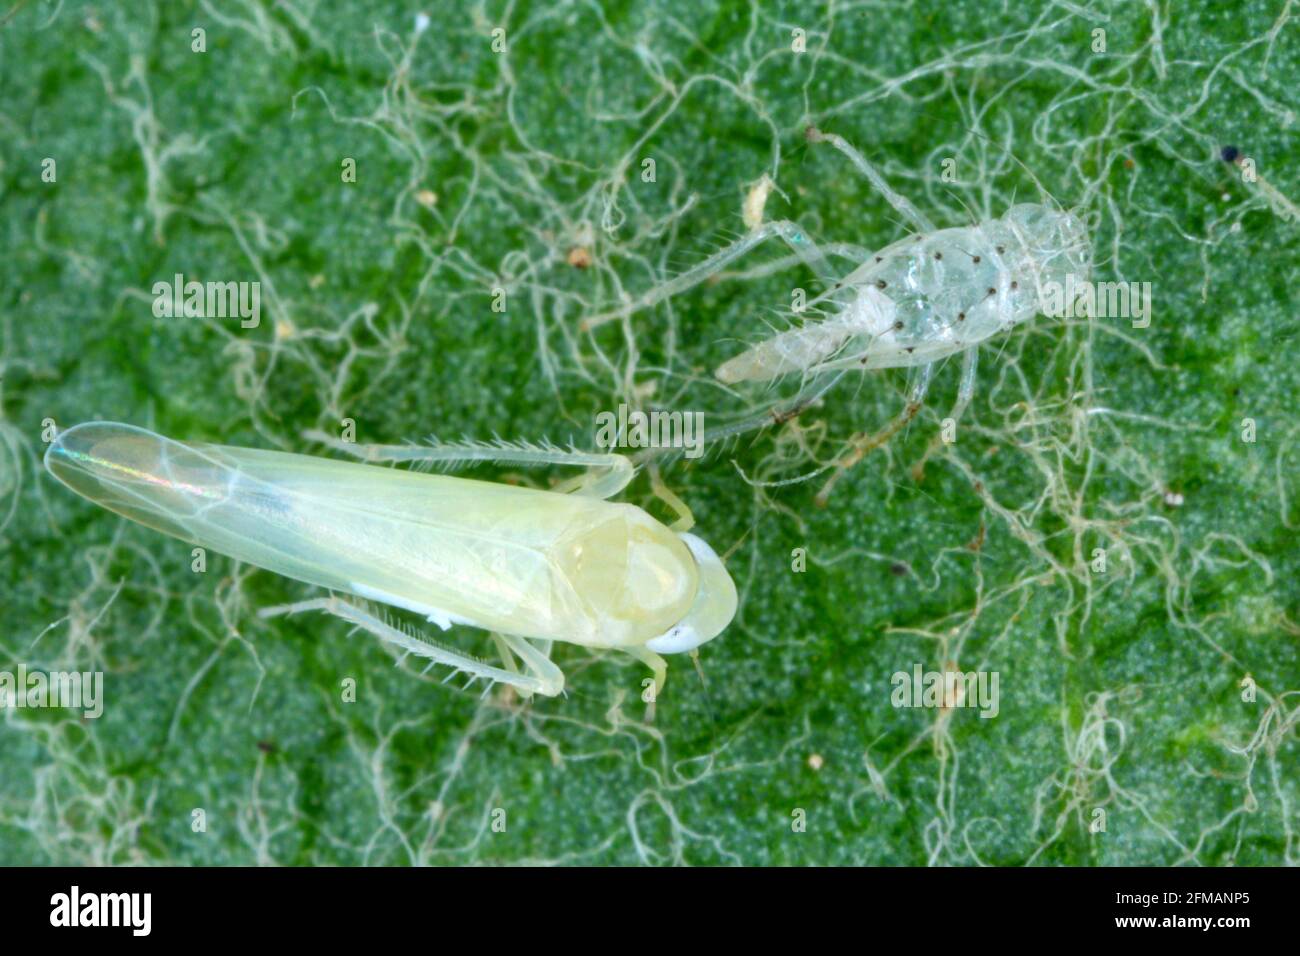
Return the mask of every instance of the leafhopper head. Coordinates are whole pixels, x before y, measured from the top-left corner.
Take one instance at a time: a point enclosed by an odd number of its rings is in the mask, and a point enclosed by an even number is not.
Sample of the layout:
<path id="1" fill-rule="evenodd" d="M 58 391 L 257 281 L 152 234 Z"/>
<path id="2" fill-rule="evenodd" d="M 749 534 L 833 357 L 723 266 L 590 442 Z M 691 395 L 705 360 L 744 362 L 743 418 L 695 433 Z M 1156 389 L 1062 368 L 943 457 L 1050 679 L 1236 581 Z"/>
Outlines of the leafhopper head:
<path id="1" fill-rule="evenodd" d="M 692 534 L 682 532 L 681 536 L 698 565 L 699 581 L 695 599 L 686 616 L 676 625 L 660 636 L 645 642 L 647 648 L 658 653 L 678 653 L 692 650 L 716 636 L 727 627 L 735 615 L 738 601 L 736 588 L 720 557 L 706 542 Z"/>

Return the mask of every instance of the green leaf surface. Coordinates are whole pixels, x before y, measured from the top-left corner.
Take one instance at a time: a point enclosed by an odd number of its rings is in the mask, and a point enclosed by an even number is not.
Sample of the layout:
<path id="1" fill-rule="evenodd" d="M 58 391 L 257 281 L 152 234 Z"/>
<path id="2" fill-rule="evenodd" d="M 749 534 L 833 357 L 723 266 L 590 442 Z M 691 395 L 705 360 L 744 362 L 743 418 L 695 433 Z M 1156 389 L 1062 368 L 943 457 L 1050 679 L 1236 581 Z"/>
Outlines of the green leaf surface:
<path id="1" fill-rule="evenodd" d="M 10 2 L 0 16 L 0 516 L 5 619 L 0 667 L 104 672 L 104 715 L 10 707 L 0 714 L 0 862 L 240 864 L 1280 864 L 1300 861 L 1297 387 L 1299 13 L 1285 0 L 988 4 L 971 0 L 815 4 L 520 2 Z M 307 586 L 210 554 L 206 573 L 192 572 L 190 546 L 128 523 L 66 491 L 39 464 L 50 430 L 97 418 L 130 422 L 181 439 L 336 455 L 306 432 L 338 434 L 350 418 L 362 443 L 503 438 L 593 447 L 596 415 L 619 407 L 700 411 L 712 427 L 766 411 L 799 391 L 799 381 L 725 389 L 711 375 L 716 365 L 790 322 L 793 289 L 818 290 L 817 279 L 778 242 L 768 242 L 707 283 L 587 333 L 579 325 L 685 270 L 744 233 L 743 202 L 765 174 L 775 182 L 762 215 L 796 221 L 816 242 L 878 249 L 908 234 L 902 218 L 838 151 L 804 137 L 809 124 L 845 137 L 930 219 L 946 228 L 998 217 L 1015 201 L 1053 201 L 1088 218 L 1098 280 L 1151 283 L 1150 326 L 1122 317 L 1038 318 L 983 345 L 975 397 L 949 444 L 939 436 L 956 396 L 960 360 L 944 361 L 920 415 L 838 481 L 824 508 L 814 498 L 852 435 L 875 433 L 904 409 L 909 377 L 901 371 L 850 372 L 799 418 L 646 467 L 622 497 L 666 519 L 650 471 L 686 502 L 742 590 L 738 618 L 692 662 L 676 655 L 652 716 L 641 697 L 646 668 L 623 655 L 558 644 L 567 696 L 523 702 L 499 688 L 463 690 L 323 614 L 261 620 L 257 609 L 317 595 Z M 202 281 L 260 281 L 261 320 L 156 317 L 153 287 L 178 273 Z M 917 667 L 998 675 L 999 710 L 894 706 L 894 676 Z M 564 474 L 484 466 L 471 477 L 545 484 Z M 488 658 L 487 635 L 460 627 L 447 640 Z"/>

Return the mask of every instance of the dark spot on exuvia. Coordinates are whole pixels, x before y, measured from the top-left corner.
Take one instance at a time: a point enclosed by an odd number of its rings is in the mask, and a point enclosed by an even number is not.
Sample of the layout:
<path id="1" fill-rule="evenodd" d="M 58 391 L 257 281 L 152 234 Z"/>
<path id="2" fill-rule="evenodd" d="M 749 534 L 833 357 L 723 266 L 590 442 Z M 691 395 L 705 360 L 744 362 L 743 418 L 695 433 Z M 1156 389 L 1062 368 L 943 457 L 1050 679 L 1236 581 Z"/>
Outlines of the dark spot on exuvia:
<path id="1" fill-rule="evenodd" d="M 883 257 L 879 256 L 875 256 L 875 263 L 879 263 L 883 262 Z"/>
<path id="2" fill-rule="evenodd" d="M 843 287 L 843 282 L 837 282 L 833 285 L 835 289 L 839 289 Z"/>
<path id="3" fill-rule="evenodd" d="M 942 253 L 938 251 L 937 250 L 934 254 L 934 258 L 937 260 L 941 260 L 942 258 Z"/>
<path id="4" fill-rule="evenodd" d="M 959 312 L 957 316 L 958 321 L 964 321 L 966 318 L 966 312 Z"/>
<path id="5" fill-rule="evenodd" d="M 1234 146 L 1226 146 L 1222 148 L 1220 155 L 1223 162 L 1228 163 L 1234 163 L 1241 155 L 1240 150 Z"/>
<path id="6" fill-rule="evenodd" d="M 860 364 L 866 365 L 868 361 L 868 356 L 863 355 L 860 359 Z"/>
<path id="7" fill-rule="evenodd" d="M 996 289 L 993 287 L 989 287 L 986 293 L 990 296 L 992 296 L 996 293 Z"/>
<path id="8" fill-rule="evenodd" d="M 973 259 L 973 263 L 977 264 L 981 262 L 981 258 L 979 255 L 975 255 L 971 258 Z"/>
<path id="9" fill-rule="evenodd" d="M 900 320 L 895 322 L 893 326 L 894 330 L 902 330 L 904 327 L 904 323 Z"/>
<path id="10" fill-rule="evenodd" d="M 915 351 L 915 347 L 907 347 L 906 346 L 905 351 L 907 354 L 911 354 Z"/>
<path id="11" fill-rule="evenodd" d="M 1000 255 L 1005 254 L 1005 248 L 1001 245 L 996 246 L 996 252 Z"/>
<path id="12" fill-rule="evenodd" d="M 887 284 L 885 280 L 879 279 L 876 284 L 878 288 L 882 289 L 886 288 Z"/>
<path id="13" fill-rule="evenodd" d="M 1012 281 L 1010 285 L 1010 289 L 1014 290 L 1018 289 L 1018 281 Z"/>

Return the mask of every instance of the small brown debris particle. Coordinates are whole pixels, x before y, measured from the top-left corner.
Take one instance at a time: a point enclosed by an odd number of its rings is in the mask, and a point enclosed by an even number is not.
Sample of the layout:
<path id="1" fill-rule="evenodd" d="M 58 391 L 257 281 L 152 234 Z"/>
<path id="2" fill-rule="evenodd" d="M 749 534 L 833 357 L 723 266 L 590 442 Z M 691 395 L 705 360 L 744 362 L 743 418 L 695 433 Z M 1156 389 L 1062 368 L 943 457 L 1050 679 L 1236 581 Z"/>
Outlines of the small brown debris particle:
<path id="1" fill-rule="evenodd" d="M 592 257 L 590 251 L 586 248 L 582 246 L 575 246 L 567 252 L 567 261 L 570 266 L 580 269 L 587 269 L 592 263 Z"/>

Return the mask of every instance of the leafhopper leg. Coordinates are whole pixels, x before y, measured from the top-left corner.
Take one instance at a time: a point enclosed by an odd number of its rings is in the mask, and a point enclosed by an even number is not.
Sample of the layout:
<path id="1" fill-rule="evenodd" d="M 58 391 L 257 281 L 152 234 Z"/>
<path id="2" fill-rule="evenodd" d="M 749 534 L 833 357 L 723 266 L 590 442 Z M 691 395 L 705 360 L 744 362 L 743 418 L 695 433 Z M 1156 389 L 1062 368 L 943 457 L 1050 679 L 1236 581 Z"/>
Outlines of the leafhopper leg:
<path id="1" fill-rule="evenodd" d="M 531 467 L 566 465 L 589 469 L 588 473 L 566 480 L 552 489 L 562 493 L 571 492 L 606 500 L 618 493 L 630 482 L 635 470 L 632 462 L 622 455 L 586 452 L 550 447 L 529 447 L 500 443 L 442 443 L 430 445 L 399 445 L 361 444 L 345 442 L 318 430 L 308 430 L 304 437 L 369 462 L 404 462 L 424 465 L 445 464 L 449 465 L 487 461 L 519 464 Z"/>
<path id="2" fill-rule="evenodd" d="M 335 596 L 331 596 L 262 609 L 258 616 L 262 618 L 293 614 L 305 611 L 320 610 L 342 619 L 412 654 L 452 668 L 453 672 L 462 672 L 472 676 L 513 686 L 523 694 L 541 693 L 548 696 L 556 696 L 563 688 L 563 676 L 554 665 L 542 658 L 549 672 L 522 674 L 494 666 L 391 625 L 364 608 Z M 533 671 L 533 660 L 521 653 L 513 641 L 521 640 L 502 635 L 508 646 L 522 657 L 526 667 Z M 534 650 L 533 656 L 541 658 Z"/>

